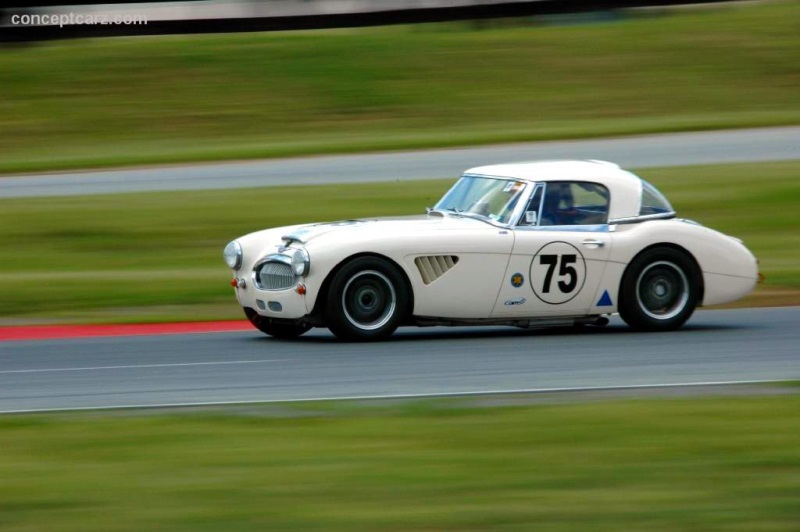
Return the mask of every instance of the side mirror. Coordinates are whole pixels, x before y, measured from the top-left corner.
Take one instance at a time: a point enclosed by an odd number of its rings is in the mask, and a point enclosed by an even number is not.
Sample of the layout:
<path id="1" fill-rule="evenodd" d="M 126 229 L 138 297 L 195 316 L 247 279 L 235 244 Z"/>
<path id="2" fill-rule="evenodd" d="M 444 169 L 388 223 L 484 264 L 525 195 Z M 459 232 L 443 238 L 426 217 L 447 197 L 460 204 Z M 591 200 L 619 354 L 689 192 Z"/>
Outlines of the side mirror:
<path id="1" fill-rule="evenodd" d="M 526 211 L 525 214 L 525 220 L 526 224 L 532 225 L 536 225 L 537 221 L 537 211 Z"/>

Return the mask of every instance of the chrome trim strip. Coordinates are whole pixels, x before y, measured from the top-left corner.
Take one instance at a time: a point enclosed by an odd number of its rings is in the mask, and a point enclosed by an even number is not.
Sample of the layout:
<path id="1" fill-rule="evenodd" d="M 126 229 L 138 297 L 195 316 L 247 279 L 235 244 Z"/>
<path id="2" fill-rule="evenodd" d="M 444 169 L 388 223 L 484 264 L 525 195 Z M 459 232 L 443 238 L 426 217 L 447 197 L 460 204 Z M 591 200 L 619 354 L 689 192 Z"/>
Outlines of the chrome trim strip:
<path id="1" fill-rule="evenodd" d="M 614 231 L 606 224 L 594 224 L 592 225 L 569 225 L 547 226 L 518 226 L 513 229 L 520 231 L 537 231 L 542 232 L 546 231 L 569 232 L 601 233 Z"/>
<path id="2" fill-rule="evenodd" d="M 494 179 L 510 181 L 531 183 L 533 182 L 527 179 L 517 178 L 509 176 L 501 176 L 485 174 L 468 173 L 464 173 L 461 177 L 473 177 Z"/>
<path id="3" fill-rule="evenodd" d="M 671 219 L 675 217 L 677 213 L 674 211 L 664 213 L 660 213 L 648 215 L 619 218 L 615 219 L 609 220 L 608 224 L 627 224 L 638 223 L 644 221 L 662 219 Z"/>
<path id="4" fill-rule="evenodd" d="M 281 254 L 271 254 L 263 257 L 256 262 L 253 267 L 254 271 L 263 264 L 267 262 L 282 262 L 290 266 L 291 266 L 291 257 Z"/>
<path id="5" fill-rule="evenodd" d="M 541 225 L 541 220 L 543 213 L 544 204 L 546 192 L 546 187 L 545 183 L 541 183 L 542 193 L 540 199 L 539 209 L 538 211 L 536 225 L 537 227 Z"/>

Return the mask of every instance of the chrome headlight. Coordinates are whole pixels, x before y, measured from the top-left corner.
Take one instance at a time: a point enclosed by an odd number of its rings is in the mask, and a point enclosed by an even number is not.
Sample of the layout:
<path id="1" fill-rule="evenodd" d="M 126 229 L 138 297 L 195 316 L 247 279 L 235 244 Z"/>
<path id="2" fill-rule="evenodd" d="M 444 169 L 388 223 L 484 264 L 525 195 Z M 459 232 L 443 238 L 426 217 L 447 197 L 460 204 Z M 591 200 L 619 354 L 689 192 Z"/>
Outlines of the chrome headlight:
<path id="1" fill-rule="evenodd" d="M 306 250 L 302 248 L 294 249 L 291 255 L 291 266 L 295 275 L 300 276 L 305 276 L 308 274 L 310 266 L 310 259 Z"/>
<path id="2" fill-rule="evenodd" d="M 234 270 L 238 270 L 241 266 L 242 262 L 242 249 L 240 245 L 237 241 L 230 241 L 225 248 L 223 252 L 223 257 L 228 267 Z"/>

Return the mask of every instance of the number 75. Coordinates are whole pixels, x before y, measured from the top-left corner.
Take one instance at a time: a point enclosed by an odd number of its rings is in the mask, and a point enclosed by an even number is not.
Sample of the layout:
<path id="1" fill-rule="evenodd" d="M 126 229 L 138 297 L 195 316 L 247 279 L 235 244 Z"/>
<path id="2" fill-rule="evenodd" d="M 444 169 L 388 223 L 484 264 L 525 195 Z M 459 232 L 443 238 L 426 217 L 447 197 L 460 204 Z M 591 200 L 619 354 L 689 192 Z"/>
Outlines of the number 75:
<path id="1" fill-rule="evenodd" d="M 556 266 L 560 263 L 558 274 L 560 278 L 568 278 L 568 280 L 561 279 L 557 283 L 558 289 L 563 293 L 570 293 L 576 289 L 578 279 L 577 270 L 571 265 L 577 262 L 577 254 L 570 254 L 556 255 L 552 254 L 550 255 L 540 255 L 539 260 L 540 264 L 548 267 L 544 280 L 542 289 L 542 293 L 549 293 Z"/>

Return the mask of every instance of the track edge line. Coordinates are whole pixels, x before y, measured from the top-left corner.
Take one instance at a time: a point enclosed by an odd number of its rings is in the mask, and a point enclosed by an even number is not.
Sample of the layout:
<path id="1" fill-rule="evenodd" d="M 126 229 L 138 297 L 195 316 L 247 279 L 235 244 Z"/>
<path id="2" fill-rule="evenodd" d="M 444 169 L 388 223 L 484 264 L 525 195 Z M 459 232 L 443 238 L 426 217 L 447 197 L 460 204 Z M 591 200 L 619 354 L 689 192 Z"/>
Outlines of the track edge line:
<path id="1" fill-rule="evenodd" d="M 739 385 L 771 384 L 791 381 L 791 379 L 761 379 L 757 380 L 709 381 L 679 383 L 660 383 L 575 387 L 536 388 L 505 390 L 484 390 L 398 394 L 384 394 L 278 399 L 243 400 L 239 401 L 211 401 L 144 404 L 94 406 L 0 410 L 0 415 L 114 410 L 184 408 L 197 408 L 201 407 L 313 402 L 405 399 L 485 396 L 524 394 L 564 393 L 577 392 L 608 391 L 646 389 L 661 389 L 701 387 L 718 387 Z"/>

